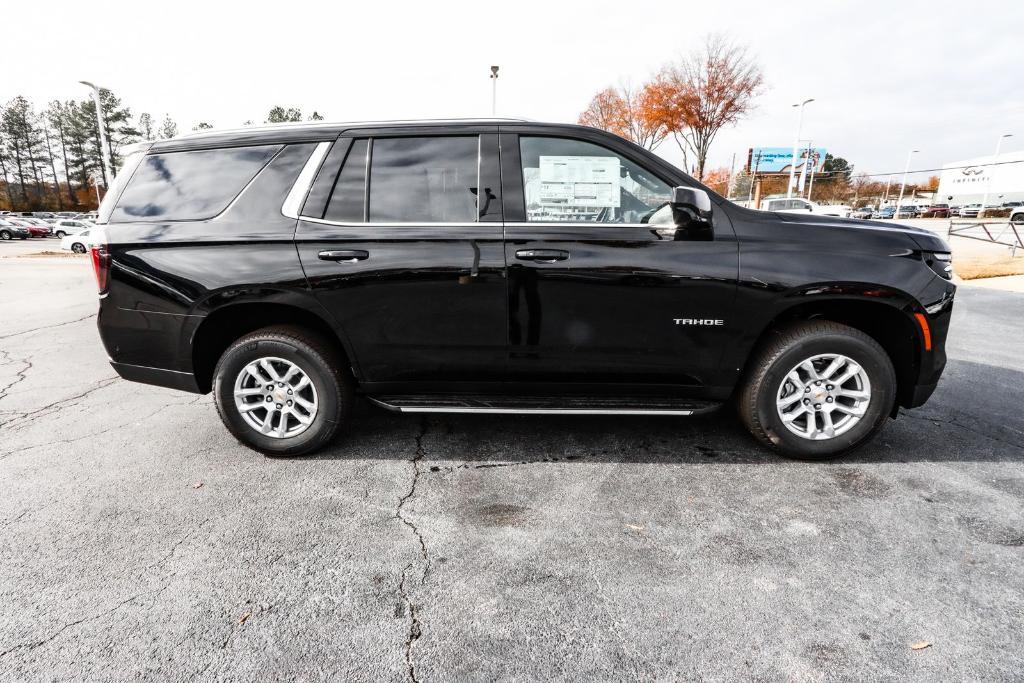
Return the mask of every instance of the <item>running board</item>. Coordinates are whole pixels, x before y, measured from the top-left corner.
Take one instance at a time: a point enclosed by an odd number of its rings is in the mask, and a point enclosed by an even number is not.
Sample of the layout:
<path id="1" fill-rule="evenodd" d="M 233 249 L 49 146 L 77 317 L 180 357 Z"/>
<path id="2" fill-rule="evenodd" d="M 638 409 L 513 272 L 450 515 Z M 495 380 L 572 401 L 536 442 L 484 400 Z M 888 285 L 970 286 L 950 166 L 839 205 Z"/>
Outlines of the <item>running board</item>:
<path id="1" fill-rule="evenodd" d="M 554 397 L 458 395 L 382 395 L 367 397 L 371 402 L 390 411 L 406 413 L 465 413 L 488 414 L 549 414 L 572 415 L 643 415 L 686 416 L 710 411 L 720 406 L 717 402 L 645 396 L 641 397 L 588 397 L 584 396 Z"/>

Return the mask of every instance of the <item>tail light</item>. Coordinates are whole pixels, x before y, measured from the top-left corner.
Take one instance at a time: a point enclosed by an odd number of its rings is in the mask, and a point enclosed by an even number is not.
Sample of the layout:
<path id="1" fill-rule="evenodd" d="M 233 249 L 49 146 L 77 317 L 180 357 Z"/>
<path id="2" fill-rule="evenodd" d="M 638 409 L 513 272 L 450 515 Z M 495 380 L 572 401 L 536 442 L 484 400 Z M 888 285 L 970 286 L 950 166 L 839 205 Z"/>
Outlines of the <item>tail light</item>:
<path id="1" fill-rule="evenodd" d="M 111 258 L 107 244 L 105 243 L 95 244 L 91 247 L 91 256 L 94 272 L 97 282 L 99 294 L 103 294 L 107 291 L 109 283 L 109 274 Z"/>

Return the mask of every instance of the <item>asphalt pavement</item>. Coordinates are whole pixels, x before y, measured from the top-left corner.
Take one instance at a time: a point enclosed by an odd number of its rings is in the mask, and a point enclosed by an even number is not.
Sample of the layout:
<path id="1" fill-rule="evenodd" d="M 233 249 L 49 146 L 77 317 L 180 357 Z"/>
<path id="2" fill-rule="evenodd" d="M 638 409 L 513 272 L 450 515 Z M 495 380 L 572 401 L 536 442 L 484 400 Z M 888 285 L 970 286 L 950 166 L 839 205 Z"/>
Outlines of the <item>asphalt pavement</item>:
<path id="1" fill-rule="evenodd" d="M 237 444 L 221 425 L 210 398 L 121 381 L 110 369 L 95 328 L 96 297 L 87 258 L 14 257 L 28 248 L 0 243 L 0 679 L 448 680 L 623 679 L 690 680 L 1020 680 L 1024 672 L 1024 295 L 965 287 L 958 293 L 946 373 L 932 402 L 889 423 L 875 443 L 839 461 L 821 464 L 784 461 L 759 447 L 729 412 L 700 418 L 485 416 L 399 417 L 360 403 L 352 429 L 323 454 L 292 460 L 268 459 Z"/>

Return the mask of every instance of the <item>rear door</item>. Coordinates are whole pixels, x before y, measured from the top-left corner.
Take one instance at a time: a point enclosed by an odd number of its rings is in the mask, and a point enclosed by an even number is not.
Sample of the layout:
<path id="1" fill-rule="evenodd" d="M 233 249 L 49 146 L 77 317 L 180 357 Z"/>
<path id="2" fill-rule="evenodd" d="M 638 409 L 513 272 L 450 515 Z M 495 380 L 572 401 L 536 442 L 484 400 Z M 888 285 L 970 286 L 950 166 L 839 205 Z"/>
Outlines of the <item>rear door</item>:
<path id="1" fill-rule="evenodd" d="M 716 210 L 713 235 L 689 235 L 659 221 L 675 180 L 656 169 L 643 156 L 582 130 L 576 138 L 561 132 L 502 126 L 501 142 L 506 224 L 506 258 L 509 270 L 510 375 L 517 380 L 561 384 L 578 382 L 695 387 L 715 384 L 718 361 L 724 345 L 742 322 L 728 316 L 735 290 L 738 265 L 737 244 L 726 214 Z"/>
<path id="2" fill-rule="evenodd" d="M 506 338 L 505 275 L 496 128 L 459 126 L 445 128 L 365 129 L 341 136 L 333 145 L 304 204 L 296 234 L 298 252 L 310 287 L 345 331 L 361 379 L 368 390 L 396 390 L 399 384 L 501 380 L 505 376 Z"/>

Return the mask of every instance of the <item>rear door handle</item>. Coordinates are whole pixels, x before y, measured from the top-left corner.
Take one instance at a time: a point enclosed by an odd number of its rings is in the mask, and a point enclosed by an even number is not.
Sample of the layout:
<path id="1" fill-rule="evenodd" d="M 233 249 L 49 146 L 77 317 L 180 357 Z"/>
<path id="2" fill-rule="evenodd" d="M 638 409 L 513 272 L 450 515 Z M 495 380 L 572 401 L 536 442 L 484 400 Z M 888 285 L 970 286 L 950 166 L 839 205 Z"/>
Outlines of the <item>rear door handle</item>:
<path id="1" fill-rule="evenodd" d="M 525 250 L 516 250 L 516 259 L 539 262 L 550 263 L 567 260 L 569 259 L 569 252 L 564 250 L 544 249 L 529 249 Z"/>
<path id="2" fill-rule="evenodd" d="M 365 250 L 327 250 L 318 252 L 318 257 L 320 260 L 340 262 L 351 263 L 358 261 L 368 259 L 369 252 Z"/>

